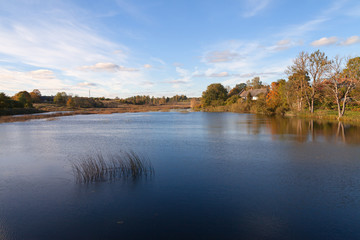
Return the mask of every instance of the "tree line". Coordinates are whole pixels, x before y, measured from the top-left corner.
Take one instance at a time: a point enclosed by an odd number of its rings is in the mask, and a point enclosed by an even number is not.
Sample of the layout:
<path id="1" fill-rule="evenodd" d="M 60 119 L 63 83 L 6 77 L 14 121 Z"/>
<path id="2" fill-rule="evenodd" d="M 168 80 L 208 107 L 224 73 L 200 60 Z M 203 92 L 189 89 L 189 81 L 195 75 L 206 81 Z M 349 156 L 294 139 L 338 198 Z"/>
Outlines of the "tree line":
<path id="1" fill-rule="evenodd" d="M 0 109 L 22 108 L 31 108 L 33 107 L 33 103 L 42 101 L 40 99 L 41 95 L 40 91 L 37 89 L 35 89 L 31 92 L 23 91 L 17 92 L 14 96 L 10 97 L 5 94 L 6 93 L 0 92 Z"/>
<path id="2" fill-rule="evenodd" d="M 120 102 L 129 104 L 142 105 L 148 104 L 155 105 L 161 105 L 169 103 L 185 102 L 189 101 L 188 97 L 185 95 L 176 95 L 172 97 L 159 97 L 155 98 L 154 96 L 151 97 L 147 95 L 148 96 L 142 95 L 144 96 L 136 95 L 138 96 L 133 96 L 128 98 L 122 99 L 120 99 Z"/>
<path id="3" fill-rule="evenodd" d="M 214 110 L 259 112 L 269 114 L 283 114 L 287 112 L 308 112 L 313 114 L 316 109 L 337 110 L 338 119 L 344 116 L 347 109 L 359 109 L 358 100 L 360 96 L 360 57 L 348 58 L 342 58 L 337 56 L 332 59 L 328 58 L 324 52 L 318 50 L 312 53 L 302 52 L 293 60 L 292 65 L 288 66 L 285 72 L 287 75 L 287 79 L 280 79 L 268 85 L 264 85 L 258 76 L 244 83 L 238 84 L 233 88 L 228 90 L 219 83 L 209 85 L 202 95 L 201 104 L 197 107 L 207 110 Z M 250 95 L 255 92 L 254 89 L 268 89 L 258 96 L 255 101 Z"/>
<path id="4" fill-rule="evenodd" d="M 66 106 L 70 108 L 100 108 L 112 106 L 115 107 L 118 105 L 112 103 L 116 102 L 124 104 L 145 105 L 143 104 L 154 105 L 159 105 L 171 103 L 184 102 L 191 101 L 184 95 L 176 95 L 172 97 L 160 97 L 140 96 L 140 95 L 122 99 L 117 98 L 113 99 L 104 98 L 106 97 L 96 98 L 74 96 L 65 92 L 59 92 L 54 96 L 42 96 L 40 91 L 37 89 L 35 89 L 31 92 L 21 91 L 11 97 L 7 96 L 4 92 L 0 92 L 0 109 L 27 108 L 33 108 L 33 103 L 43 103 L 43 102 L 55 104 L 59 106 Z"/>

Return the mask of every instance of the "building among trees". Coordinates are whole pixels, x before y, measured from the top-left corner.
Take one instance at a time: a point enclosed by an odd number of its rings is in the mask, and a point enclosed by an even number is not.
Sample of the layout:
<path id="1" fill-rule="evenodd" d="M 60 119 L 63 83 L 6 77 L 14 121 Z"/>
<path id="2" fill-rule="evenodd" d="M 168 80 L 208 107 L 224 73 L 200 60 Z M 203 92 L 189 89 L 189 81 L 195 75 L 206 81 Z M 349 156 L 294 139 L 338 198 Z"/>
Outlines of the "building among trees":
<path id="1" fill-rule="evenodd" d="M 245 91 L 242 91 L 239 96 L 245 100 L 247 100 L 250 96 L 250 100 L 257 100 L 260 95 L 263 94 L 265 97 L 269 92 L 268 88 L 262 88 L 260 89 L 253 89 Z"/>

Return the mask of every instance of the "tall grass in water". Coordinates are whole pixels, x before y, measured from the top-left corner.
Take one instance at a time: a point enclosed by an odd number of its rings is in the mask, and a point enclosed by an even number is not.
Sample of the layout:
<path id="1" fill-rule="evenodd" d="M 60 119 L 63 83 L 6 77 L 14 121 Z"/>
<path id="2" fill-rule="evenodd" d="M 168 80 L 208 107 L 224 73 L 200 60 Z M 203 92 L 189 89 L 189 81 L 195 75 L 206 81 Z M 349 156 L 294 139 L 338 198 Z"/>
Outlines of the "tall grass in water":
<path id="1" fill-rule="evenodd" d="M 122 178 L 128 178 L 130 177 L 134 180 L 142 176 L 151 176 L 154 174 L 154 170 L 152 166 L 150 161 L 137 155 L 137 154 L 131 151 L 115 155 L 108 155 L 106 159 L 100 152 L 80 159 L 72 163 L 73 172 L 77 182 L 82 183 L 86 183 L 107 181 L 111 181 Z"/>

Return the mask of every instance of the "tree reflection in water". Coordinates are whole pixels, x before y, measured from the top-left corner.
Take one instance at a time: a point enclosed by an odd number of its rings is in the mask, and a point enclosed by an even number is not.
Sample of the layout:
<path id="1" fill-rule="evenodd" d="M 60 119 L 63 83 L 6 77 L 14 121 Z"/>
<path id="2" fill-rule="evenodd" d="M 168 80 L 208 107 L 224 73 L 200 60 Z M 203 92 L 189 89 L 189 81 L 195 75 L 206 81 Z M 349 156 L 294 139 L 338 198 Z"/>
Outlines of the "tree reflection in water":
<path id="1" fill-rule="evenodd" d="M 286 140 L 294 140 L 298 142 L 319 142 L 323 141 L 330 142 L 341 142 L 347 144 L 360 144 L 360 127 L 358 126 L 341 122 L 332 122 L 317 120 L 302 119 L 290 118 L 283 118 L 275 117 L 273 118 L 269 118 L 266 123 L 266 127 L 272 136 L 273 139 Z M 258 124 L 258 121 L 255 121 L 255 123 L 251 125 L 252 133 L 259 132 L 261 125 Z M 258 130 L 254 130 L 254 128 L 258 128 Z"/>

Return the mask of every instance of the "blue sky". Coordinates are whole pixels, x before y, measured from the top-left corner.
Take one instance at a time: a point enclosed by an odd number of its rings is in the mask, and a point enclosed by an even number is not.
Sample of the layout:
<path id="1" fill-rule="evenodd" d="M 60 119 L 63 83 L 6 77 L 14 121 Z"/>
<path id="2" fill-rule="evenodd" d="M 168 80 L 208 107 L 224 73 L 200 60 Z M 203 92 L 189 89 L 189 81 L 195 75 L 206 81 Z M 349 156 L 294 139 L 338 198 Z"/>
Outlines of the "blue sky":
<path id="1" fill-rule="evenodd" d="M 40 89 L 43 95 L 53 95 L 60 91 L 87 97 L 90 88 L 92 96 L 125 97 L 136 95 L 167 96 L 178 94 L 185 94 L 190 97 L 199 96 L 210 83 L 219 83 L 232 87 L 256 76 L 260 77 L 263 82 L 268 83 L 286 77 L 284 71 L 301 50 L 311 52 L 321 49 L 330 57 L 338 56 L 360 56 L 360 4 L 358 0 L 317 1 L 255 0 L 225 0 L 221 1 L 205 0 L 182 1 L 162 0 L 46 1 L 32 0 L 0 1 L 0 91 L 12 95 L 21 90 Z"/>

